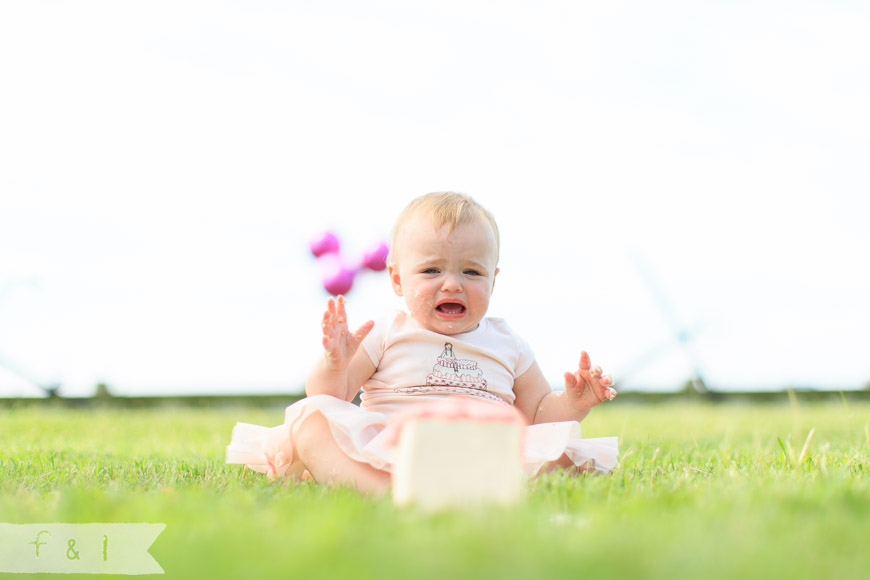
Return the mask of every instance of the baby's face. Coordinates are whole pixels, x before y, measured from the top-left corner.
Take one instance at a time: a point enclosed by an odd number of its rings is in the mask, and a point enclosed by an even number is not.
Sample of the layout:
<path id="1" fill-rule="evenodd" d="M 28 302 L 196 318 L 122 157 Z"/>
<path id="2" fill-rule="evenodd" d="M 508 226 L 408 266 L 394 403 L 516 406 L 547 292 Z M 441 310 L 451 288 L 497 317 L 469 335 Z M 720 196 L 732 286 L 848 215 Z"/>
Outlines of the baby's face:
<path id="1" fill-rule="evenodd" d="M 474 330 L 487 312 L 496 274 L 496 239 L 491 227 L 485 220 L 459 225 L 449 236 L 445 225 L 438 230 L 427 216 L 412 216 L 401 228 L 395 241 L 398 249 L 395 262 L 389 264 L 391 282 L 396 293 L 404 298 L 411 316 L 428 329 L 448 336 Z"/>

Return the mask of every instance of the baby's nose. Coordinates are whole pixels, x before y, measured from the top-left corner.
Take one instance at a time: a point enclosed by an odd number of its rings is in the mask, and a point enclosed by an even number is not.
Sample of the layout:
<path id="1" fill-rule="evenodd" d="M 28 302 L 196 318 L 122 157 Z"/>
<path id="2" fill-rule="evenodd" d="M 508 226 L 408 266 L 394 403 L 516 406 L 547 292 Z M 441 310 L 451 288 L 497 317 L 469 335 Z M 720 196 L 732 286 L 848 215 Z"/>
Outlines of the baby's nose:
<path id="1" fill-rule="evenodd" d="M 461 282 L 459 276 L 454 274 L 446 274 L 442 286 L 442 291 L 447 292 L 460 292 L 462 288 Z"/>

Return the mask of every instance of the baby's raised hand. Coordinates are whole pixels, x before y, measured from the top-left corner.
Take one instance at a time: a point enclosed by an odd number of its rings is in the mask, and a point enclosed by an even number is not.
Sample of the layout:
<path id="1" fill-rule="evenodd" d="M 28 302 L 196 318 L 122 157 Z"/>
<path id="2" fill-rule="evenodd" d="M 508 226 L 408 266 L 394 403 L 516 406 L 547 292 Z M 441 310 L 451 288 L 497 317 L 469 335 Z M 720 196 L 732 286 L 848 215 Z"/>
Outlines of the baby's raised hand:
<path id="1" fill-rule="evenodd" d="M 592 367 L 589 356 L 585 351 L 581 351 L 580 365 L 575 373 L 565 372 L 565 390 L 571 404 L 578 410 L 585 411 L 605 400 L 613 399 L 616 395 L 616 391 L 612 388 L 613 380 L 609 375 L 602 375 L 602 369 L 598 366 Z"/>
<path id="2" fill-rule="evenodd" d="M 374 327 L 374 321 L 369 321 L 364 324 L 354 333 L 349 332 L 345 307 L 346 299 L 340 295 L 336 299 L 330 298 L 322 320 L 323 338 L 322 343 L 325 350 L 325 359 L 329 368 L 333 370 L 342 370 L 346 368 L 359 347 L 362 341 Z"/>

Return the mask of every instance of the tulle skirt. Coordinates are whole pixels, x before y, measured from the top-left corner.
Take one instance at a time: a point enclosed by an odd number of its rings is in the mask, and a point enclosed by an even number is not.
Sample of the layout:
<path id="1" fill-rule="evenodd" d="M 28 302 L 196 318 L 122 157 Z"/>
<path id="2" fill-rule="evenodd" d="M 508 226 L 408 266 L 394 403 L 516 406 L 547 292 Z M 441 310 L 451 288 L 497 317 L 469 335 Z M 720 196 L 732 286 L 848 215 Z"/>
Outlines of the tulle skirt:
<path id="1" fill-rule="evenodd" d="M 322 413 L 338 446 L 351 458 L 383 471 L 391 471 L 395 446 L 397 424 L 386 414 L 361 408 L 349 402 L 326 395 L 318 395 L 303 399 L 286 408 L 284 423 L 273 428 L 238 422 L 233 430 L 231 442 L 226 448 L 226 462 L 232 464 L 246 464 L 250 469 L 276 477 L 293 476 L 292 469 L 302 469 L 298 462 L 294 464 L 295 454 L 294 440 L 299 428 L 308 416 L 316 412 Z M 618 461 L 618 437 L 581 438 L 580 424 L 574 421 L 537 424 L 524 427 L 521 458 L 525 472 L 530 477 L 536 475 L 546 463 L 558 459 L 564 454 L 576 465 L 589 465 L 602 472 L 609 473 Z"/>

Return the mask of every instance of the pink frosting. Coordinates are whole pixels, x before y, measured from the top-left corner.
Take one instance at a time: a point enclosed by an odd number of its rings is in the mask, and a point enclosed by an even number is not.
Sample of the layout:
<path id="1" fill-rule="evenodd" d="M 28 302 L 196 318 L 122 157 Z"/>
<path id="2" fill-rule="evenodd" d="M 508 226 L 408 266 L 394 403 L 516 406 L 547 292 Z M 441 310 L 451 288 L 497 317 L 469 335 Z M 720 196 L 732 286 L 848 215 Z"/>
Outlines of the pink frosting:
<path id="1" fill-rule="evenodd" d="M 396 444 L 404 425 L 411 421 L 424 420 L 490 422 L 515 423 L 521 426 L 526 426 L 527 422 L 520 412 L 513 406 L 494 402 L 478 400 L 460 396 L 451 396 L 439 401 L 422 403 L 414 405 L 396 414 L 392 421 L 395 426 L 390 443 Z"/>

